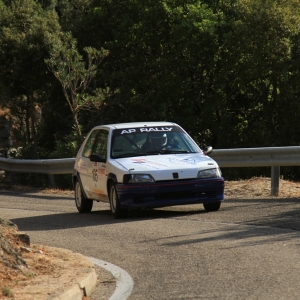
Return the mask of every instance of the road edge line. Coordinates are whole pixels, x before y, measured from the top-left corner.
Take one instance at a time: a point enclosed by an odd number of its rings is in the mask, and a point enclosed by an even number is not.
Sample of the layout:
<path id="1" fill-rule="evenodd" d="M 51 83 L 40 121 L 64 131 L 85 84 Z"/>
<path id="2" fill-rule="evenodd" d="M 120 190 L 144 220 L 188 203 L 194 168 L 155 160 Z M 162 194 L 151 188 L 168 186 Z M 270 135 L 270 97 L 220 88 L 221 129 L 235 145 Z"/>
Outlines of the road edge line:
<path id="1" fill-rule="evenodd" d="M 124 270 L 119 267 L 108 262 L 91 257 L 88 257 L 94 264 L 105 269 L 111 273 L 116 279 L 116 287 L 115 291 L 111 297 L 110 296 L 109 300 L 126 300 L 130 295 L 132 291 L 134 283 L 133 280 L 129 274 Z"/>

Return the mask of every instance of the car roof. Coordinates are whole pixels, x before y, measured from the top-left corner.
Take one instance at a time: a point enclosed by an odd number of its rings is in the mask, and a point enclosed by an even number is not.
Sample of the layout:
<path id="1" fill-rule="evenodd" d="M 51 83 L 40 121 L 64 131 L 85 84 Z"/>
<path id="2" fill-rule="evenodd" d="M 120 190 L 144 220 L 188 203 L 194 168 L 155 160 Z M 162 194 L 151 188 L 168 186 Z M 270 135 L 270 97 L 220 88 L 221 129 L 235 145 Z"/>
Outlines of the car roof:
<path id="1" fill-rule="evenodd" d="M 179 126 L 175 123 L 171 122 L 159 121 L 155 121 L 157 122 L 139 122 L 125 123 L 121 123 L 102 125 L 97 126 L 94 128 L 99 128 L 103 127 L 115 129 L 129 128 L 140 127 L 144 127 L 163 126 Z"/>

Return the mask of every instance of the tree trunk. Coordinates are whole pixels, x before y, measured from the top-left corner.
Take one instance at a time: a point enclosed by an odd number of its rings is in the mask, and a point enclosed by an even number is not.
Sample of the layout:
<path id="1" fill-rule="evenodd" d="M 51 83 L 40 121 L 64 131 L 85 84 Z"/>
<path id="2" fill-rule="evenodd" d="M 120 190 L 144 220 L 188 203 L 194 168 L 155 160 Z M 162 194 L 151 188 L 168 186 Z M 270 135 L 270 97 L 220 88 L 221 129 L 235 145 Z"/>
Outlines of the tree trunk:
<path id="1" fill-rule="evenodd" d="M 26 105 L 26 114 L 25 118 L 26 134 L 26 140 L 27 144 L 30 144 L 31 142 L 30 125 L 30 101 L 28 97 L 27 96 Z"/>
<path id="2" fill-rule="evenodd" d="M 33 145 L 32 152 L 32 157 L 35 159 L 39 158 L 38 157 L 38 145 L 36 129 L 36 121 L 35 114 L 34 110 L 35 110 L 32 96 L 28 96 L 30 107 L 30 111 L 31 129 L 31 133 L 33 142 L 32 147 Z"/>

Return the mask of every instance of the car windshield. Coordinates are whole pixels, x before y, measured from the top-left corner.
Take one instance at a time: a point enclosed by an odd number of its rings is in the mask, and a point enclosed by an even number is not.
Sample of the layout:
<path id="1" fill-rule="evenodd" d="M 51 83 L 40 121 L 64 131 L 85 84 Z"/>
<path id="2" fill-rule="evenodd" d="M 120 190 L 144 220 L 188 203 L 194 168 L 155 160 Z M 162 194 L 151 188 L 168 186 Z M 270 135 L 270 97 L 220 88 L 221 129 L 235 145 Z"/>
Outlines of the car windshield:
<path id="1" fill-rule="evenodd" d="M 174 154 L 202 152 L 195 143 L 180 127 L 174 126 L 157 126 L 155 127 L 145 127 L 120 129 L 116 129 L 113 131 L 111 147 L 111 158 L 117 158 L 137 156 L 152 155 Z"/>

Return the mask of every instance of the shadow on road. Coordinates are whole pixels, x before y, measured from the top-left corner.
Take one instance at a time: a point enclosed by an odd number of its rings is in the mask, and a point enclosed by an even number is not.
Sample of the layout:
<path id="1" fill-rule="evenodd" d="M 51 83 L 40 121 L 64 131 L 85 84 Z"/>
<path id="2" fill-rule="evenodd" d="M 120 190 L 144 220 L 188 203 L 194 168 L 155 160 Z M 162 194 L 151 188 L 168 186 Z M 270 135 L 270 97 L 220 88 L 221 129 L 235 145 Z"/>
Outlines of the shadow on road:
<path id="1" fill-rule="evenodd" d="M 122 219 L 114 219 L 109 209 L 109 205 L 105 205 L 105 209 L 101 208 L 97 210 L 97 206 L 90 214 L 81 214 L 75 211 L 63 213 L 50 212 L 43 215 L 11 219 L 11 221 L 18 225 L 19 229 L 27 232 L 40 230 L 41 231 L 46 231 L 94 226 L 103 226 L 113 224 L 122 224 L 134 222 L 142 222 L 146 220 L 167 219 L 178 218 L 178 226 L 182 226 L 180 220 L 189 220 L 195 222 L 195 229 L 200 228 L 192 235 L 184 234 L 181 240 L 178 236 L 176 240 L 171 242 L 168 238 L 158 240 L 163 245 L 176 246 L 220 240 L 230 240 L 243 241 L 238 245 L 244 244 L 248 246 L 255 245 L 261 242 L 267 243 L 276 240 L 280 241 L 292 238 L 300 238 L 300 200 L 297 198 L 268 198 L 266 199 L 227 199 L 222 205 L 220 211 L 216 212 L 206 213 L 202 204 L 179 206 L 156 209 L 130 211 L 127 217 Z M 27 197 L 36 198 L 47 201 L 58 200 L 74 201 L 72 197 L 45 195 L 34 195 L 14 194 L 13 197 Z M 211 223 L 211 229 L 207 230 L 201 229 L 204 223 Z"/>
<path id="2" fill-rule="evenodd" d="M 186 210 L 162 210 L 150 209 L 148 210 L 138 210 L 130 211 L 127 217 L 120 219 L 115 219 L 111 214 L 110 210 L 96 210 L 86 214 L 81 214 L 76 212 L 72 213 L 53 213 L 44 215 L 21 218 L 17 218 L 11 219 L 12 222 L 18 225 L 19 229 L 23 231 L 34 231 L 39 230 L 48 231 L 61 229 L 74 228 L 115 224 L 122 224 L 130 222 L 136 222 L 143 221 L 147 219 L 166 218 L 170 218 L 205 213 L 205 211 L 193 210 L 192 211 Z"/>

